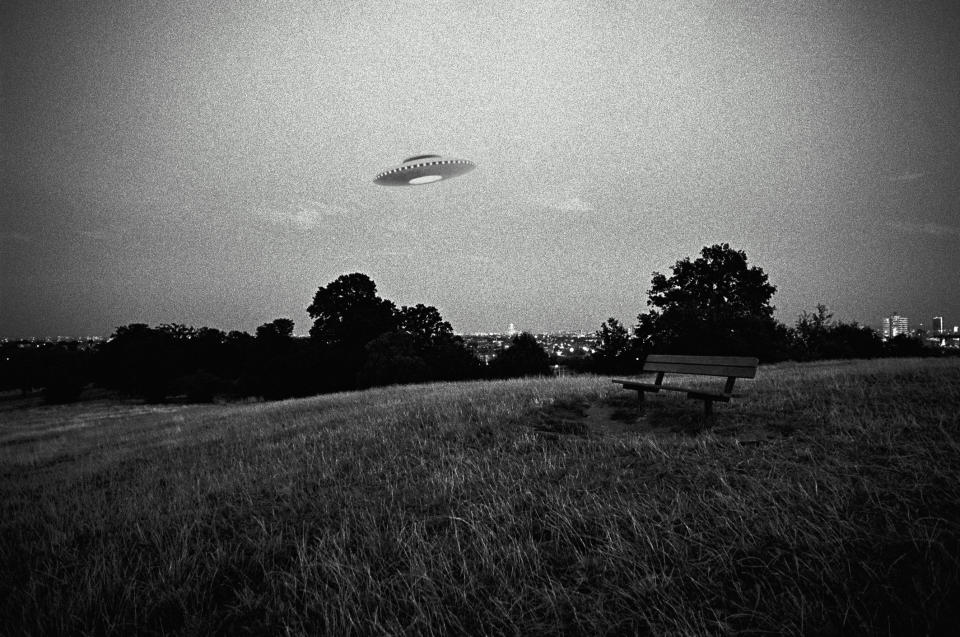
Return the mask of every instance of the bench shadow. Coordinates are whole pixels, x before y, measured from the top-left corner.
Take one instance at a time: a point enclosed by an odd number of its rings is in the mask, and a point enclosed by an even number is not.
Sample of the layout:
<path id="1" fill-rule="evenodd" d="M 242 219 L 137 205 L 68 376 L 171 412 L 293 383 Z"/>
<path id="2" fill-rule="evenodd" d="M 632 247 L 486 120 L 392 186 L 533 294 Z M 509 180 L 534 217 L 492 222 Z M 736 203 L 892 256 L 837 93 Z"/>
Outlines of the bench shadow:
<path id="1" fill-rule="evenodd" d="M 708 431 L 715 435 L 734 439 L 741 444 L 764 444 L 783 437 L 789 432 L 764 426 L 764 421 L 718 402 L 712 415 L 704 415 L 701 401 L 692 401 L 683 396 L 666 394 L 648 395 L 642 411 L 633 392 L 622 394 L 615 393 L 601 399 L 591 401 L 585 400 L 559 401 L 540 410 L 532 427 L 538 433 L 550 438 L 563 436 L 594 437 L 649 435 L 660 437 L 695 437 Z"/>

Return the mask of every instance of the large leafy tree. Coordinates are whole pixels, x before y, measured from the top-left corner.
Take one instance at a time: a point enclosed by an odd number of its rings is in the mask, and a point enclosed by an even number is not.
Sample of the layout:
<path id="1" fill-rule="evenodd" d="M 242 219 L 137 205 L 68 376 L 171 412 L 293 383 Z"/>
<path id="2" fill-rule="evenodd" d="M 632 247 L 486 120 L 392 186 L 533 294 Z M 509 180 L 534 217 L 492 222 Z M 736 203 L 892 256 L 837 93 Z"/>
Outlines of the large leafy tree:
<path id="1" fill-rule="evenodd" d="M 647 349 L 684 353 L 755 354 L 767 359 L 780 358 L 779 349 L 785 349 L 786 330 L 773 319 L 774 308 L 770 302 L 777 288 L 769 283 L 767 274 L 760 267 L 748 265 L 746 254 L 725 243 L 704 247 L 696 260 L 686 258 L 673 265 L 671 277 L 654 271 L 649 291 L 648 312 L 638 315 L 637 335 Z"/>
<path id="2" fill-rule="evenodd" d="M 404 305 L 397 313 L 398 330 L 411 336 L 418 345 L 427 346 L 453 337 L 453 329 L 449 322 L 445 321 L 436 307 L 419 304 L 410 307 Z"/>
<path id="3" fill-rule="evenodd" d="M 768 282 L 768 277 L 760 267 L 747 265 L 747 256 L 744 251 L 735 250 L 725 243 L 702 248 L 700 257 L 693 261 L 687 258 L 677 262 L 672 269 L 672 277 L 654 271 L 648 305 L 661 314 L 691 314 L 713 321 L 760 316 L 771 317 L 775 308 L 769 303 L 777 288 Z"/>
<path id="4" fill-rule="evenodd" d="M 318 289 L 311 304 L 307 309 L 309 316 L 315 320 L 309 334 L 314 340 L 326 345 L 340 346 L 349 349 L 360 349 L 381 334 L 393 330 L 397 327 L 395 306 L 391 301 L 378 297 L 375 284 L 366 274 L 353 273 L 341 276 L 326 286 Z"/>
<path id="5" fill-rule="evenodd" d="M 390 301 L 377 296 L 375 283 L 364 274 L 355 273 L 341 276 L 327 286 L 319 288 L 308 311 L 315 320 L 310 332 L 313 342 L 322 344 L 322 349 L 330 364 L 338 368 L 340 380 L 354 378 L 362 385 L 414 382 L 437 379 L 449 380 L 474 377 L 479 373 L 477 361 L 435 307 L 419 304 L 398 308 Z"/>
<path id="6" fill-rule="evenodd" d="M 398 331 L 400 335 L 410 338 L 415 350 L 425 363 L 428 369 L 429 379 L 455 380 L 476 377 L 480 371 L 478 361 L 473 354 L 465 345 L 462 338 L 454 334 L 451 324 L 443 319 L 438 309 L 432 306 L 418 304 L 414 306 L 404 306 L 397 313 Z"/>

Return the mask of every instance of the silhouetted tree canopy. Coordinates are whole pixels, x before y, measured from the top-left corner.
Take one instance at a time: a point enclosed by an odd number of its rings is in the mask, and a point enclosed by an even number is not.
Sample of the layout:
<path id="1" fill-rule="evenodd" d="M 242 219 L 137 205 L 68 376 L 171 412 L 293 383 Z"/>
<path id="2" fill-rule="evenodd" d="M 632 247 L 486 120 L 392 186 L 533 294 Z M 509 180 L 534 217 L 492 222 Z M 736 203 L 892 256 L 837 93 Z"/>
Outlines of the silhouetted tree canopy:
<path id="1" fill-rule="evenodd" d="M 630 334 L 629 330 L 615 318 L 610 317 L 596 333 L 597 337 L 597 347 L 593 357 L 595 371 L 602 373 L 617 373 L 631 371 L 638 366 L 637 358 L 636 345 Z"/>
<path id="2" fill-rule="evenodd" d="M 177 346 L 177 341 L 185 339 L 190 330 L 184 326 L 176 324 L 166 324 L 154 329 L 145 324 L 138 323 L 119 327 L 102 349 L 106 385 L 128 393 L 142 396 L 151 401 L 162 401 L 170 393 L 172 381 L 180 371 L 181 352 Z"/>
<path id="3" fill-rule="evenodd" d="M 276 342 L 292 338 L 295 323 L 291 320 L 286 318 L 277 318 L 271 322 L 260 325 L 256 330 L 256 338 L 265 341 Z"/>
<path id="4" fill-rule="evenodd" d="M 835 322 L 824 304 L 818 304 L 815 312 L 803 312 L 798 318 L 792 333 L 794 341 L 793 357 L 800 360 L 859 358 L 870 358 L 884 355 L 884 344 L 879 334 L 873 330 L 855 323 Z"/>
<path id="5" fill-rule="evenodd" d="M 415 338 L 409 334 L 395 331 L 382 334 L 368 343 L 365 348 L 366 356 L 358 377 L 358 382 L 362 386 L 401 384 L 424 382 L 430 379 L 430 369 L 423 356 L 424 352 L 418 347 Z"/>
<path id="6" fill-rule="evenodd" d="M 747 256 L 744 251 L 735 250 L 725 243 L 702 248 L 700 257 L 693 261 L 688 258 L 679 261 L 672 267 L 672 276 L 668 277 L 658 272 L 654 272 L 650 288 L 648 305 L 661 314 L 675 313 L 692 314 L 713 322 L 718 322 L 740 317 L 772 316 L 774 308 L 769 303 L 777 288 L 768 282 L 768 278 L 761 268 L 747 265 Z"/>
<path id="7" fill-rule="evenodd" d="M 423 345 L 428 345 L 443 339 L 447 339 L 453 336 L 452 325 L 443 319 L 437 308 L 422 304 L 418 304 L 412 307 L 402 306 L 396 315 L 397 326 L 400 331 L 410 335 L 417 342 Z"/>
<path id="8" fill-rule="evenodd" d="M 673 265 L 671 277 L 654 271 L 647 304 L 651 310 L 638 316 L 637 335 L 647 350 L 697 354 L 753 354 L 769 360 L 787 356 L 787 330 L 772 318 L 774 307 L 769 303 L 776 289 L 761 268 L 747 265 L 747 254 L 722 243 L 702 248 L 700 257 L 692 261 L 688 257 Z"/>
<path id="9" fill-rule="evenodd" d="M 419 382 L 430 380 L 471 378 L 480 375 L 479 363 L 435 307 L 419 304 L 397 308 L 394 302 L 378 297 L 375 283 L 364 274 L 355 273 L 341 276 L 326 286 L 319 288 L 307 312 L 316 320 L 310 331 L 313 342 L 327 349 L 327 356 L 337 358 L 343 376 L 354 379 L 362 386 L 396 383 Z"/>
<path id="10" fill-rule="evenodd" d="M 890 339 L 884 343 L 884 355 L 896 357 L 907 357 L 922 356 L 929 351 L 924 346 L 921 339 L 913 336 L 909 336 L 905 334 L 900 334 Z"/>
<path id="11" fill-rule="evenodd" d="M 490 363 L 490 371 L 493 376 L 503 378 L 549 374 L 549 356 L 532 334 L 524 332 L 513 337 L 508 347 L 500 352 Z"/>
<path id="12" fill-rule="evenodd" d="M 106 344 L 80 348 L 77 343 L 46 343 L 22 348 L 20 343 L 0 343 L 0 388 L 28 392 L 41 387 L 48 402 L 75 401 L 91 383 L 158 402 L 169 398 L 205 401 L 249 395 L 275 399 L 385 384 L 549 374 L 550 357 L 528 332 L 515 337 L 486 369 L 435 307 L 422 304 L 399 307 L 377 295 L 374 282 L 364 274 L 346 274 L 318 290 L 308 311 L 315 320 L 309 340 L 293 337 L 294 321 L 281 317 L 256 328 L 256 338 L 245 332 L 169 323 L 153 327 L 140 323 L 118 327 Z M 703 248 L 699 259 L 677 261 L 670 277 L 654 272 L 647 313 L 640 314 L 632 332 L 613 317 L 600 326 L 596 354 L 579 368 L 606 373 L 636 372 L 644 355 L 651 351 L 698 354 L 754 354 L 764 360 L 958 355 L 958 351 L 926 346 L 923 338 L 900 336 L 884 342 L 874 329 L 835 321 L 823 304 L 813 313 L 803 312 L 792 329 L 773 319 L 771 299 L 775 289 L 760 268 L 748 266 L 746 255 L 723 244 Z"/>
<path id="13" fill-rule="evenodd" d="M 351 350 L 361 351 L 364 345 L 385 332 L 393 331 L 396 327 L 396 309 L 393 303 L 377 296 L 375 283 L 365 274 L 355 273 L 341 276 L 326 286 L 318 288 L 313 300 L 307 310 L 314 323 L 310 330 L 310 335 L 316 342 L 326 345 L 346 347 Z"/>

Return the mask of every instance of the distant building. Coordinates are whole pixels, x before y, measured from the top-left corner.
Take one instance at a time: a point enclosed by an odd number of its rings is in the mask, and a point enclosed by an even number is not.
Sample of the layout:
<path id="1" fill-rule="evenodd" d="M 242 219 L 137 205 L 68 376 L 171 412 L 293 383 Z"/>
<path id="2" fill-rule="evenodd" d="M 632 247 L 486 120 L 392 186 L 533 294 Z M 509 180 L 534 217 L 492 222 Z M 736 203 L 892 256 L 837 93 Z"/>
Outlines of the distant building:
<path id="1" fill-rule="evenodd" d="M 883 319 L 883 335 L 884 339 L 890 339 L 900 335 L 909 335 L 909 321 L 907 317 L 901 316 L 895 312 L 894 314 Z"/>
<path id="2" fill-rule="evenodd" d="M 511 337 L 515 336 L 519 333 L 514 324 L 510 323 L 507 331 L 507 335 Z"/>
<path id="3" fill-rule="evenodd" d="M 933 317 L 932 332 L 939 333 L 943 332 L 943 316 Z"/>

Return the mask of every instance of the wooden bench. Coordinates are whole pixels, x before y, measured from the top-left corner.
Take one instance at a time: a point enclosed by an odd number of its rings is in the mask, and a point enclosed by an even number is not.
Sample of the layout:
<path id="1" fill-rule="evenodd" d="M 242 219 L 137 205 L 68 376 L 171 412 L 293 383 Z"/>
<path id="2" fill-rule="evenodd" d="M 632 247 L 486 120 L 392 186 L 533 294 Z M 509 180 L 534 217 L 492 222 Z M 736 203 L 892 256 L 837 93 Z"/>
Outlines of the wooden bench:
<path id="1" fill-rule="evenodd" d="M 625 389 L 637 391 L 640 408 L 644 406 L 644 393 L 649 392 L 656 393 L 662 390 L 685 392 L 688 398 L 704 401 L 705 414 L 712 414 L 712 402 L 729 402 L 732 397 L 737 397 L 732 392 L 737 378 L 755 378 L 759 359 L 752 357 L 733 357 L 674 355 L 651 354 L 647 356 L 642 372 L 657 372 L 655 383 L 646 383 L 628 379 L 614 379 L 613 382 L 621 385 Z M 665 373 L 674 373 L 722 377 L 726 377 L 726 383 L 722 392 L 713 392 L 662 383 Z"/>

